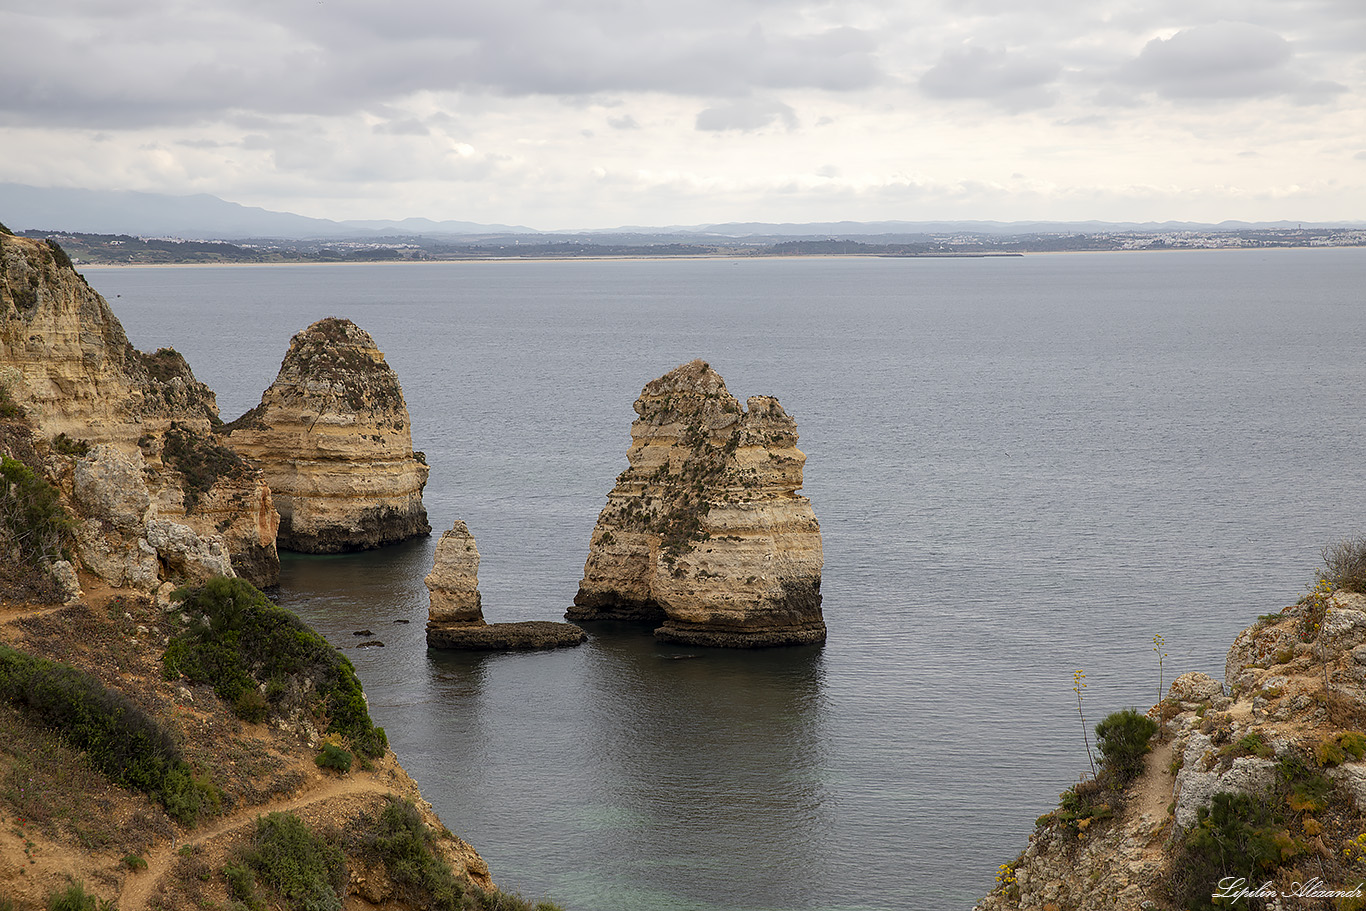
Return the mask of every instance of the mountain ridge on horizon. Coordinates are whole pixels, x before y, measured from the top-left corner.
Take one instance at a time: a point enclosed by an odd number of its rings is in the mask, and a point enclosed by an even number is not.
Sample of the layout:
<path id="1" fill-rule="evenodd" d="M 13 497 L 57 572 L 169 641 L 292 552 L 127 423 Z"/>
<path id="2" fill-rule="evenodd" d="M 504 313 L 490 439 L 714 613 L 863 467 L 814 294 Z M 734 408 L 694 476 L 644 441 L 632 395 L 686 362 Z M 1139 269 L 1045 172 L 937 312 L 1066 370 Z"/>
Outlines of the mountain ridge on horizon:
<path id="1" fill-rule="evenodd" d="M 368 237 L 501 235 L 576 236 L 586 237 L 615 235 L 719 237 L 735 239 L 762 236 L 820 237 L 958 233 L 996 235 L 1125 232 L 1220 231 L 1338 227 L 1366 227 L 1366 221 L 1328 222 L 1249 222 L 1228 220 L 1217 223 L 1174 221 L 1158 222 L 948 220 L 903 220 L 815 222 L 806 223 L 732 222 L 684 226 L 624 226 L 606 229 L 539 230 L 527 227 L 417 217 L 337 221 L 241 205 L 205 193 L 181 196 L 143 192 L 36 187 L 0 181 L 0 220 L 15 231 L 60 231 L 209 240 L 239 240 L 252 238 L 309 239 L 363 239 Z"/>

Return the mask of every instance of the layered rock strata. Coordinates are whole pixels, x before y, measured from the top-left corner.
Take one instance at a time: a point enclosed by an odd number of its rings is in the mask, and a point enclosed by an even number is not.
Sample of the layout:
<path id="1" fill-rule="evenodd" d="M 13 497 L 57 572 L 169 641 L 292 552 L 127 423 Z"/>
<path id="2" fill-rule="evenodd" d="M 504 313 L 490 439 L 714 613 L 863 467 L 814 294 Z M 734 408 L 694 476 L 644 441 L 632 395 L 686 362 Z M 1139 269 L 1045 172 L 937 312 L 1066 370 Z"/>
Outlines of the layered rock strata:
<path id="1" fill-rule="evenodd" d="M 633 406 L 639 417 L 632 425 L 627 469 L 619 476 L 594 529 L 581 585 L 567 616 L 571 620 L 632 619 L 663 621 L 655 636 L 682 644 L 729 647 L 760 647 L 820 643 L 826 638 L 820 590 L 823 555 L 819 526 L 809 500 L 797 493 L 803 482 L 804 455 L 797 447 L 796 423 L 772 396 L 753 396 L 743 409 L 711 366 L 696 359 L 647 384 Z"/>
<path id="2" fill-rule="evenodd" d="M 185 358 L 170 348 L 147 354 L 135 350 L 107 303 L 75 270 L 57 243 L 0 234 L 0 386 L 55 450 L 74 460 L 93 447 L 109 446 L 139 466 L 141 485 L 152 501 L 146 520 L 172 522 L 228 554 L 237 572 L 259 586 L 278 582 L 278 556 L 274 539 L 278 518 L 262 475 L 234 458 L 223 461 L 224 450 L 214 442 L 213 430 L 220 424 L 214 394 L 195 378 Z M 147 564 L 130 551 L 128 563 L 114 557 L 96 562 L 107 581 L 143 585 Z M 133 540 L 148 540 L 144 527 Z M 160 565 L 180 564 L 173 557 Z"/>
<path id="3" fill-rule="evenodd" d="M 280 515 L 279 547 L 309 553 L 336 553 L 368 549 L 431 533 L 422 499 L 429 468 L 413 449 L 409 416 L 397 375 L 387 363 L 370 335 L 348 320 L 328 317 L 294 335 L 275 382 L 264 393 L 259 405 L 225 428 L 227 444 L 263 471 Z"/>
<path id="4" fill-rule="evenodd" d="M 424 579 L 430 595 L 427 641 L 430 647 L 444 649 L 483 650 L 521 650 L 548 649 L 581 644 L 587 639 L 584 631 L 574 624 L 549 621 L 531 621 L 489 624 L 484 620 L 477 576 L 479 555 L 475 541 L 464 521 L 456 521 L 451 529 L 443 534 L 436 548 L 433 570 Z"/>

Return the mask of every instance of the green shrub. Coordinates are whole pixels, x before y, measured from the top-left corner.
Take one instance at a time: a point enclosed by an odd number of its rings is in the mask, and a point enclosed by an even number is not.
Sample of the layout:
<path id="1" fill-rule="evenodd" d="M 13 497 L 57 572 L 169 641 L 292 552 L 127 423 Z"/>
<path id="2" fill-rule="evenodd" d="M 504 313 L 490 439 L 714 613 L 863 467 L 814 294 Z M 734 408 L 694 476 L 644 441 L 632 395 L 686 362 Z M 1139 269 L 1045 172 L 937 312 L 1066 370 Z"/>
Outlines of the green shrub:
<path id="1" fill-rule="evenodd" d="M 412 802 L 391 797 L 364 837 L 363 846 L 365 853 L 382 862 L 390 878 L 404 901 L 412 906 L 450 911 L 460 911 L 468 906 L 463 900 L 470 887 L 454 875 L 449 865 L 434 849 L 435 837 Z"/>
<path id="2" fill-rule="evenodd" d="M 1179 908 L 1201 911 L 1213 911 L 1212 887 L 1225 877 L 1244 878 L 1253 887 L 1272 878 L 1282 865 L 1309 850 L 1309 846 L 1290 832 L 1296 819 L 1307 835 L 1318 822 L 1303 814 L 1320 812 L 1328 806 L 1333 782 L 1298 756 L 1289 756 L 1276 763 L 1277 783 L 1268 793 L 1252 795 L 1222 792 L 1213 796 L 1210 805 L 1197 810 L 1197 822 L 1184 833 L 1177 844 L 1167 885 L 1169 896 Z"/>
<path id="3" fill-rule="evenodd" d="M 0 461 L 0 520 L 16 543 L 24 560 L 32 566 L 66 556 L 75 525 L 60 499 L 57 490 L 25 464 L 8 456 L 1 456 Z"/>
<path id="4" fill-rule="evenodd" d="M 264 903 L 258 898 L 255 888 L 255 877 L 250 868 L 241 863 L 227 863 L 222 870 L 223 874 L 230 896 L 254 911 L 265 908 Z"/>
<path id="5" fill-rule="evenodd" d="M 283 899 L 288 907 L 311 911 L 340 911 L 348 880 L 346 860 L 340 848 L 315 834 L 293 813 L 272 813 L 257 820 L 250 843 L 239 855 L 238 862 L 253 872 L 257 880 Z"/>
<path id="6" fill-rule="evenodd" d="M 1106 787 L 1104 783 L 1096 778 L 1080 782 L 1060 795 L 1059 809 L 1040 818 L 1040 823 L 1057 821 L 1074 833 L 1078 833 L 1088 828 L 1094 821 L 1108 819 L 1114 816 L 1113 802 L 1120 799 L 1120 795 Z"/>
<path id="7" fill-rule="evenodd" d="M 319 701 L 314 710 L 329 720 L 327 731 L 347 738 L 353 751 L 365 757 L 379 757 L 388 745 L 384 732 L 371 722 L 360 684 L 351 663 L 293 613 L 275 605 L 244 579 L 219 577 L 193 589 L 182 590 L 183 609 L 195 617 L 208 616 L 208 622 L 196 621 L 169 643 L 163 661 L 165 674 L 170 680 L 182 675 L 191 681 L 212 684 L 219 696 L 236 707 L 256 705 L 246 694 L 267 682 L 267 700 L 282 700 L 290 689 L 281 682 L 288 678 L 311 679 Z"/>
<path id="8" fill-rule="evenodd" d="M 315 761 L 320 768 L 332 769 L 346 775 L 350 771 L 353 763 L 353 757 L 351 753 L 341 747 L 331 743 L 325 743 Z"/>
<path id="9" fill-rule="evenodd" d="M 1241 738 L 1235 743 L 1227 745 L 1220 750 L 1220 756 L 1231 756 L 1235 758 L 1245 756 L 1256 756 L 1262 758 L 1271 758 L 1274 754 L 1272 747 L 1263 741 L 1260 732 L 1254 731 Z"/>
<path id="10" fill-rule="evenodd" d="M 1358 761 L 1366 757 L 1366 735 L 1358 731 L 1348 731 L 1339 735 L 1337 740 L 1347 754 Z"/>
<path id="11" fill-rule="evenodd" d="M 180 473 L 183 479 L 184 507 L 187 513 L 194 511 L 201 497 L 221 478 L 241 476 L 249 470 L 245 462 L 233 451 L 210 437 L 201 436 L 193 431 L 178 424 L 173 424 L 165 434 L 162 456 L 163 462 Z M 172 349 L 169 353 L 183 361 Z"/>
<path id="12" fill-rule="evenodd" d="M 114 901 L 100 900 L 97 896 L 86 892 L 82 883 L 73 882 L 64 890 L 52 893 L 48 898 L 47 907 L 48 911 L 114 911 Z"/>
<path id="13" fill-rule="evenodd" d="M 104 687 L 96 678 L 80 670 L 0 645 L 0 697 L 17 706 L 35 722 L 56 732 L 74 748 L 85 751 L 92 765 L 119 785 L 142 791 L 160 801 L 172 817 L 191 826 L 203 811 L 218 808 L 218 791 L 206 777 L 196 776 L 183 759 L 170 733 L 129 699 Z"/>
<path id="14" fill-rule="evenodd" d="M 123 859 L 123 863 L 127 868 L 135 873 L 144 871 L 149 867 L 146 859 L 136 854 L 128 854 Z"/>
<path id="15" fill-rule="evenodd" d="M 1158 723 L 1132 707 L 1112 714 L 1096 725 L 1097 744 L 1102 757 L 1102 767 L 1114 776 L 1120 786 L 1126 784 L 1143 771 L 1144 758 L 1150 749 L 1149 742 L 1158 729 Z"/>
<path id="16" fill-rule="evenodd" d="M 257 687 L 253 686 L 243 690 L 237 698 L 233 700 L 233 707 L 235 714 L 242 719 L 252 723 L 258 723 L 266 719 L 271 705 Z"/>
<path id="17" fill-rule="evenodd" d="M 55 239 L 50 238 L 46 238 L 45 243 L 58 266 L 70 270 L 74 270 L 74 266 L 68 255 Z"/>
<path id="18" fill-rule="evenodd" d="M 0 419 L 11 420 L 23 420 L 27 415 L 22 408 L 14 399 L 9 386 L 0 384 Z"/>
<path id="19" fill-rule="evenodd" d="M 88 442 L 71 438 L 64 432 L 60 432 L 52 441 L 52 446 L 55 451 L 61 454 L 79 457 L 87 455 L 92 449 Z"/>
<path id="20" fill-rule="evenodd" d="M 1261 883 L 1279 866 L 1284 858 L 1279 836 L 1288 836 L 1268 804 L 1249 795 L 1223 792 L 1213 796 L 1210 807 L 1201 807 L 1197 812 L 1197 821 L 1185 834 L 1179 855 L 1172 867 L 1177 873 L 1179 887 L 1174 896 L 1181 907 L 1205 911 L 1216 907 L 1212 902 L 1211 885 L 1227 877 L 1243 878 L 1250 883 Z"/>

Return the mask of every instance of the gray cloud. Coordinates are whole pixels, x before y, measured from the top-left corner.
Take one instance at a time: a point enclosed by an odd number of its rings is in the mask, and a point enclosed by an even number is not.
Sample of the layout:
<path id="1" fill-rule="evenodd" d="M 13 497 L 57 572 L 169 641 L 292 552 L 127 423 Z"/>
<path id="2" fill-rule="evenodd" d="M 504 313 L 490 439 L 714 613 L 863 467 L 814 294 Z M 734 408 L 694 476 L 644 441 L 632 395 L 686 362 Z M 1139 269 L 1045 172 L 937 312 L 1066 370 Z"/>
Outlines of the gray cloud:
<path id="1" fill-rule="evenodd" d="M 424 124 L 415 118 L 407 118 L 402 120 L 390 121 L 373 126 L 373 132 L 378 134 L 397 135 L 424 136 L 430 135 L 430 129 Z"/>
<path id="2" fill-rule="evenodd" d="M 931 97 L 948 100 L 963 99 L 983 99 L 1010 110 L 1018 110 L 1048 106 L 1055 100 L 1056 94 L 1049 87 L 1057 78 L 1061 70 L 1060 64 L 1043 58 L 978 47 L 968 47 L 945 51 L 937 64 L 923 74 L 919 82 L 920 88 Z"/>
<path id="3" fill-rule="evenodd" d="M 298 4 L 242 0 L 239 6 L 211 3 L 167 6 L 155 0 L 128 0 L 115 18 L 90 10 L 73 22 L 71 8 L 0 13 L 0 123 L 132 126 L 200 121 L 234 111 L 295 114 L 342 114 L 425 91 L 456 91 L 519 95 L 583 95 L 597 92 L 652 91 L 681 95 L 743 96 L 755 89 L 814 88 L 845 93 L 882 81 L 875 34 L 850 27 L 794 25 L 823 18 L 803 14 L 820 8 L 816 0 L 782 0 L 782 17 L 764 0 L 706 0 L 690 5 L 578 3 L 570 9 L 552 0 L 508 0 L 496 5 L 463 0 L 447 3 L 417 1 L 395 7 L 344 0 Z"/>
<path id="4" fill-rule="evenodd" d="M 1294 51 L 1292 44 L 1279 34 L 1267 28 L 1243 22 L 1220 22 L 1179 31 L 1168 39 L 1156 38 L 1148 42 L 1137 57 L 1122 68 L 1119 75 L 1122 81 L 1172 99 L 1218 99 L 1258 97 L 1303 91 L 1317 85 L 1309 94 L 1320 97 L 1333 91 L 1333 84 L 1310 83 L 1291 67 Z"/>
<path id="5" fill-rule="evenodd" d="M 758 99 L 743 99 L 706 109 L 697 115 L 695 126 L 698 131 L 727 131 L 754 132 L 780 121 L 788 130 L 795 129 L 798 123 L 795 111 L 789 106 L 779 101 Z"/>
<path id="6" fill-rule="evenodd" d="M 641 128 L 637 120 L 631 115 L 627 114 L 620 117 L 609 117 L 607 121 L 609 126 L 618 130 L 637 130 Z"/>

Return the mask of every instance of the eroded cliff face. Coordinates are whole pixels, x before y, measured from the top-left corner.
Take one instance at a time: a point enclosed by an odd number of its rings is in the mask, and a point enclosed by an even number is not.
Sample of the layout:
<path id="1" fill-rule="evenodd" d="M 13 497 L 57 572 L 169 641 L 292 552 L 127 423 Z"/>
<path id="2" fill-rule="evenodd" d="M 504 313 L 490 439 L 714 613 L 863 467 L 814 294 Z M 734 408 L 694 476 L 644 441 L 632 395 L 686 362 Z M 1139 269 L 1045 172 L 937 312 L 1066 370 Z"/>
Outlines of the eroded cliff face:
<path id="1" fill-rule="evenodd" d="M 796 448 L 796 424 L 774 397 L 754 396 L 743 409 L 711 366 L 697 359 L 647 384 L 633 407 L 639 417 L 632 425 L 627 468 L 619 477 L 595 526 L 581 586 L 567 615 L 571 620 L 644 619 L 663 621 L 655 635 L 670 641 L 707 646 L 756 647 L 824 642 L 826 630 L 821 611 L 820 582 L 823 560 L 820 530 L 809 500 L 798 494 L 806 456 Z"/>
<path id="2" fill-rule="evenodd" d="M 1141 775 L 1118 794 L 1108 793 L 1091 779 L 1068 790 L 1059 808 L 1041 818 L 1022 855 L 1002 867 L 998 886 L 975 910 L 1171 911 L 1209 907 L 1226 877 L 1263 894 L 1224 899 L 1220 906 L 1259 909 L 1359 906 L 1303 897 L 1302 886 L 1317 881 L 1324 890 L 1353 890 L 1366 875 L 1366 761 L 1366 596 L 1322 591 L 1263 619 L 1239 635 L 1228 654 L 1225 685 L 1201 673 L 1182 674 L 1148 716 L 1162 723 Z"/>
<path id="3" fill-rule="evenodd" d="M 327 317 L 294 336 L 275 382 L 266 390 L 259 405 L 225 428 L 227 444 L 263 471 L 280 515 L 279 547 L 311 553 L 335 553 L 367 549 L 431 533 L 422 499 L 429 468 L 413 450 L 409 417 L 397 375 L 387 363 L 370 335 L 348 320 Z"/>
<path id="4" fill-rule="evenodd" d="M 225 462 L 222 447 L 214 444 L 212 430 L 219 422 L 214 394 L 195 378 L 184 358 L 169 348 L 148 355 L 134 349 L 106 301 L 83 280 L 57 245 L 22 237 L 0 236 L 0 382 L 42 438 L 72 459 L 83 459 L 85 450 L 109 447 L 137 465 L 138 484 L 151 500 L 142 529 L 114 527 L 100 513 L 83 513 L 82 556 L 110 582 L 143 586 L 148 582 L 147 547 L 157 571 L 175 573 L 182 556 L 160 552 L 152 541 L 174 541 L 193 550 L 215 548 L 230 557 L 237 573 L 262 586 L 279 580 L 275 533 L 278 522 L 263 476 L 234 457 Z M 91 520 L 109 527 L 116 540 L 96 542 Z M 158 522 L 162 533 L 174 524 L 174 534 L 147 533 L 146 522 Z"/>

